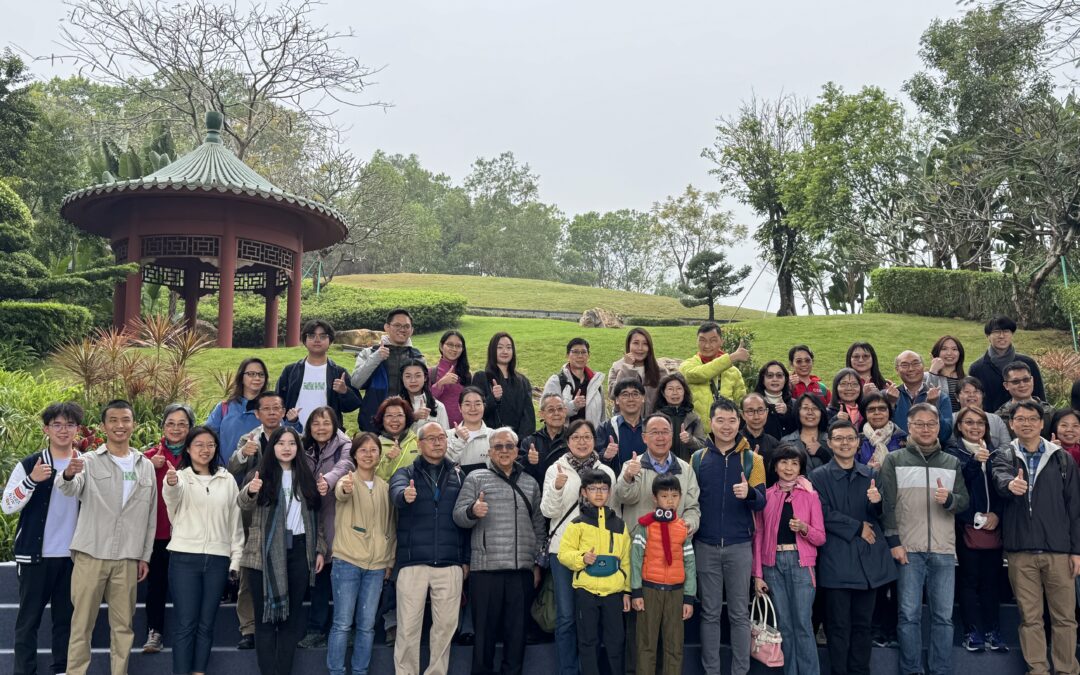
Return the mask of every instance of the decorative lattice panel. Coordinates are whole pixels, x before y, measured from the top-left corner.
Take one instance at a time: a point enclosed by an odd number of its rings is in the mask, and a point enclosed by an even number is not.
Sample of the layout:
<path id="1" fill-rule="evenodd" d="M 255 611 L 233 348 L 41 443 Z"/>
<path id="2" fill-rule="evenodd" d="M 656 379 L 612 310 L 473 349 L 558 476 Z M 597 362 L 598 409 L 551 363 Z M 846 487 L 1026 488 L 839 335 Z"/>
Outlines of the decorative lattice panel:
<path id="1" fill-rule="evenodd" d="M 128 248 L 128 239 L 124 239 L 112 244 L 112 249 L 117 263 L 123 263 L 127 262 Z"/>
<path id="2" fill-rule="evenodd" d="M 145 283 L 162 285 L 176 289 L 181 289 L 184 284 L 184 278 L 185 270 L 180 268 L 166 267 L 155 265 L 145 265 L 142 270 L 142 278 Z"/>
<path id="3" fill-rule="evenodd" d="M 150 236 L 142 238 L 142 257 L 218 257 L 220 250 L 220 238 L 212 236 L 162 235 L 164 236 Z"/>
<path id="4" fill-rule="evenodd" d="M 234 278 L 234 291 L 262 292 L 266 290 L 266 272 L 237 272 Z M 200 275 L 200 290 L 215 292 L 220 291 L 220 273 L 216 271 L 202 271 Z M 287 287 L 289 282 L 288 275 L 280 269 L 269 273 L 275 275 L 275 293 L 279 293 Z"/>
<path id="5" fill-rule="evenodd" d="M 242 260 L 268 265 L 281 269 L 291 269 L 293 262 L 293 252 L 281 247 L 259 241 L 244 239 L 238 239 L 238 252 L 237 257 Z"/>

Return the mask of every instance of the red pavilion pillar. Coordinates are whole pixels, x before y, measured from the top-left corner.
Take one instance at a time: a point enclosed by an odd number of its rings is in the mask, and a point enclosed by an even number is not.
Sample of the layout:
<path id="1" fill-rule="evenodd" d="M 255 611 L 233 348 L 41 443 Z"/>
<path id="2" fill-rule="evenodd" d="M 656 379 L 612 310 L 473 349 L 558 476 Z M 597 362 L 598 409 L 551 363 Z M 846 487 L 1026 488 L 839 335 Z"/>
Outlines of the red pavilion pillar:
<path id="1" fill-rule="evenodd" d="M 286 347 L 300 346 L 301 288 L 303 276 L 302 261 L 302 243 L 294 253 L 294 263 L 290 283 L 288 289 L 288 296 L 286 326 Z"/>
<path id="2" fill-rule="evenodd" d="M 220 275 L 217 347 L 231 348 L 233 339 L 234 290 L 237 255 L 237 242 L 231 222 L 226 225 L 221 241 L 218 266 Z"/>
<path id="3" fill-rule="evenodd" d="M 276 348 L 278 344 L 279 303 L 277 289 L 275 285 L 277 275 L 276 271 L 266 271 L 265 278 L 266 297 L 264 325 L 264 341 L 263 346 L 269 348 Z"/>
<path id="4" fill-rule="evenodd" d="M 142 274 L 141 269 L 128 276 L 124 285 L 123 317 L 121 327 L 126 328 L 141 315 L 141 292 Z M 141 262 L 141 239 L 133 223 L 129 230 L 127 256 L 126 262 Z"/>
<path id="5" fill-rule="evenodd" d="M 113 328 L 120 329 L 123 327 L 124 319 L 124 312 L 126 292 L 126 282 L 118 282 L 115 287 L 114 291 L 113 323 Z"/>
<path id="6" fill-rule="evenodd" d="M 184 278 L 183 297 L 185 305 L 184 308 L 184 318 L 185 324 L 189 330 L 195 330 L 197 321 L 197 310 L 199 298 L 199 271 L 190 267 L 184 270 Z"/>

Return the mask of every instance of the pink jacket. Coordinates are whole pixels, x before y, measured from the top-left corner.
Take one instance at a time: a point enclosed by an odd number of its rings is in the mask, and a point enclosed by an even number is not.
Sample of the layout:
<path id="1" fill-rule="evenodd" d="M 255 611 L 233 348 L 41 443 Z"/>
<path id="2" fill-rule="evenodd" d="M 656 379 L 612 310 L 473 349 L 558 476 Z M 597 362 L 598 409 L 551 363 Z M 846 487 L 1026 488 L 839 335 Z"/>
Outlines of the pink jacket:
<path id="1" fill-rule="evenodd" d="M 808 533 L 795 536 L 801 567 L 812 567 L 816 564 L 817 548 L 823 544 L 826 538 L 821 505 L 819 498 L 808 479 L 800 477 L 792 491 L 792 506 L 794 516 L 808 524 Z M 766 490 L 766 505 L 755 525 L 753 544 L 753 577 L 761 579 L 763 566 L 775 566 L 776 556 L 777 532 L 783 508 L 784 496 L 777 483 Z"/>

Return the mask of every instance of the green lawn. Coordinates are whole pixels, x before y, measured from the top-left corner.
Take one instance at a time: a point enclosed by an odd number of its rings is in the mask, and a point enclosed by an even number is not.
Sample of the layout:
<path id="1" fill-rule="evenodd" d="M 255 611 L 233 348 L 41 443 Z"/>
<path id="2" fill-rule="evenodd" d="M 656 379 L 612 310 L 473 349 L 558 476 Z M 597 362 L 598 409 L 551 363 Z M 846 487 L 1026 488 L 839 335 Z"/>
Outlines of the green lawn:
<path id="1" fill-rule="evenodd" d="M 929 349 L 940 335 L 952 334 L 965 345 L 969 365 L 985 350 L 986 341 L 980 324 L 961 320 L 933 319 L 903 315 L 870 314 L 866 315 L 768 318 L 741 323 L 757 333 L 753 353 L 754 362 L 760 364 L 775 358 L 787 363 L 787 349 L 793 344 L 806 343 L 816 352 L 815 372 L 827 379 L 842 365 L 847 347 L 854 340 L 866 340 L 874 345 L 884 365 L 882 371 L 886 378 L 896 378 L 892 365 L 893 358 L 904 349 L 917 349 L 929 362 Z M 579 334 L 589 340 L 592 348 L 591 366 L 604 373 L 623 352 L 626 331 L 621 329 L 585 329 L 563 320 L 514 319 L 465 316 L 458 327 L 465 337 L 473 370 L 483 368 L 487 342 L 494 332 L 505 330 L 515 336 L 519 368 L 539 386 L 565 362 L 565 342 Z M 273 382 L 285 364 L 303 357 L 303 348 L 280 349 L 214 349 L 196 357 L 192 371 L 204 383 L 200 398 L 212 399 L 219 397 L 210 374 L 217 370 L 233 370 L 243 357 L 255 354 L 267 361 Z M 695 352 L 695 327 L 654 327 L 648 329 L 653 336 L 658 355 L 684 358 Z M 1068 335 L 1064 330 L 1020 331 L 1016 340 L 1018 351 L 1031 354 L 1052 347 L 1072 347 Z M 414 343 L 429 359 L 437 357 L 438 332 L 415 336 Z M 352 356 L 335 349 L 331 356 L 351 368 Z"/>
<path id="2" fill-rule="evenodd" d="M 471 276 L 407 274 L 375 274 L 336 277 L 333 282 L 378 289 L 426 289 L 459 293 L 466 297 L 470 306 L 536 310 L 579 312 L 598 306 L 626 316 L 668 318 L 704 318 L 708 316 L 706 307 L 685 308 L 675 298 L 537 280 Z M 739 311 L 738 319 L 759 318 L 770 314 L 745 308 Z M 716 306 L 716 317 L 724 319 L 732 316 L 736 306 Z"/>

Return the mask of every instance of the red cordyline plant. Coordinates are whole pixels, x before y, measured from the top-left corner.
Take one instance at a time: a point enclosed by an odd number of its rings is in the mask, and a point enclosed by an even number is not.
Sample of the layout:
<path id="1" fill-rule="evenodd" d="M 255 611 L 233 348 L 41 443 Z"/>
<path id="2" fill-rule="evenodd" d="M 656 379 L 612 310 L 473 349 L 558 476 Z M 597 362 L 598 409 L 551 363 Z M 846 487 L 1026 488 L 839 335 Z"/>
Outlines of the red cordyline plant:
<path id="1" fill-rule="evenodd" d="M 1042 375 L 1047 401 L 1058 407 L 1068 407 L 1070 403 L 1070 396 L 1073 383 L 1080 378 L 1080 355 L 1070 349 L 1049 349 L 1035 357 Z"/>
<path id="2" fill-rule="evenodd" d="M 91 409 L 115 398 L 127 399 L 135 407 L 138 419 L 158 419 L 166 405 L 172 402 L 193 400 L 197 387 L 195 379 L 188 374 L 187 367 L 192 357 L 212 346 L 212 341 L 163 316 L 147 316 L 132 321 L 123 330 L 98 329 L 90 337 L 62 345 L 53 355 L 52 363 L 82 387 L 84 400 Z"/>

